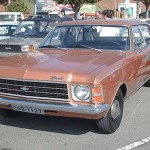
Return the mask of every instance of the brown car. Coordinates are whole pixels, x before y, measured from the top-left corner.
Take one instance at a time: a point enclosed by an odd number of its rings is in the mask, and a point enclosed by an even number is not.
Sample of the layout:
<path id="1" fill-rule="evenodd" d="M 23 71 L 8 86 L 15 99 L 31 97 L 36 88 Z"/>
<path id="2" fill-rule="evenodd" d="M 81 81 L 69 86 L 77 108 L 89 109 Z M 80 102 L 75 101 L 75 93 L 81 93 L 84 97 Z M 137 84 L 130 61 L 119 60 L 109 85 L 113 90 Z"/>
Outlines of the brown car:
<path id="1" fill-rule="evenodd" d="M 40 114 L 91 119 L 96 120 L 97 125 L 99 130 L 104 133 L 112 133 L 117 130 L 121 122 L 123 111 L 124 100 L 133 94 L 144 84 L 150 87 L 150 28 L 148 24 L 142 21 L 136 20 L 129 20 L 111 19 L 109 20 L 82 20 L 71 22 L 65 22 L 59 25 L 50 33 L 46 37 L 42 42 L 36 52 L 32 53 L 24 53 L 5 58 L 0 58 L 0 114 L 5 117 L 11 117 L 16 115 L 20 112 L 24 112 Z"/>

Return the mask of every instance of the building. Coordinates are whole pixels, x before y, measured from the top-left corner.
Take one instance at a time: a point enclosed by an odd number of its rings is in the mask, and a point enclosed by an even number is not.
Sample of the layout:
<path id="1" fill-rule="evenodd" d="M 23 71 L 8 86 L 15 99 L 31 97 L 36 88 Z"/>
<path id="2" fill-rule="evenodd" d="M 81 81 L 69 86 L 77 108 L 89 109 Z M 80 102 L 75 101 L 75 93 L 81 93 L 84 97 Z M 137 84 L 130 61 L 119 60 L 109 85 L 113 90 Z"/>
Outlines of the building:
<path id="1" fill-rule="evenodd" d="M 145 4 L 144 6 L 141 2 L 137 3 L 137 1 L 133 0 L 100 0 L 97 4 L 102 10 L 109 9 L 111 9 L 115 11 L 117 16 L 119 17 L 132 18 L 138 18 L 138 14 L 145 11 L 146 9 Z M 116 11 L 117 9 L 117 13 Z M 122 14 L 123 12 L 123 16 Z"/>

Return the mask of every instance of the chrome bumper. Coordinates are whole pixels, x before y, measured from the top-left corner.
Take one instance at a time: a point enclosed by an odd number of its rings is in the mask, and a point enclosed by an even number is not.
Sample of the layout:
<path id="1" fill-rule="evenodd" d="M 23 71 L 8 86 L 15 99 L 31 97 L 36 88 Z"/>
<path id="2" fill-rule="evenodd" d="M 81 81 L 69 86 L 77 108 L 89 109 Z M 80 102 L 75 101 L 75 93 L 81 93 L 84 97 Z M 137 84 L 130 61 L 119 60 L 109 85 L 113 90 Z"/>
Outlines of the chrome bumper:
<path id="1" fill-rule="evenodd" d="M 23 100 L 19 100 L 4 98 L 0 98 L 0 105 L 18 105 L 22 106 L 33 107 L 40 108 L 46 111 L 46 110 L 49 111 L 60 111 L 76 113 L 87 114 L 99 114 L 107 110 L 108 108 L 108 104 L 104 104 L 96 106 L 87 106 L 71 104 L 54 104 L 42 102 L 28 101 Z"/>

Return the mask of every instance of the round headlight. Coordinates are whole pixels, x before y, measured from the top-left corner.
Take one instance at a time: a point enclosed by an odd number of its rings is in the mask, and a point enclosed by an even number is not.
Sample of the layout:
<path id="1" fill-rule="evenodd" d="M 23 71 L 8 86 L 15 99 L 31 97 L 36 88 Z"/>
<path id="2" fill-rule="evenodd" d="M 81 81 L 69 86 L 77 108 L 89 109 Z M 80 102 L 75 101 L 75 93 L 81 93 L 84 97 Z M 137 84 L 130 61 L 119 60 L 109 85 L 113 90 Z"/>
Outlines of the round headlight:
<path id="1" fill-rule="evenodd" d="M 74 88 L 74 93 L 76 97 L 80 100 L 88 100 L 90 97 L 90 90 L 88 86 L 79 85 Z"/>

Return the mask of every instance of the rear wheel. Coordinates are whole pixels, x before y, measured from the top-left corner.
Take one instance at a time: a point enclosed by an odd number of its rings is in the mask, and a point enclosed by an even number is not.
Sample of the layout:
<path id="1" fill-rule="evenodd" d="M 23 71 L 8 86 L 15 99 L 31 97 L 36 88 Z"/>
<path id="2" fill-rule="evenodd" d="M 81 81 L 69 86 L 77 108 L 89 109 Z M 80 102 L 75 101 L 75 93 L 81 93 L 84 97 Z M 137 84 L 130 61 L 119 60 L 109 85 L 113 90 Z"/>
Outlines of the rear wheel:
<path id="1" fill-rule="evenodd" d="M 110 109 L 107 114 L 103 119 L 97 121 L 97 125 L 99 130 L 100 130 L 100 132 L 108 134 L 110 134 L 116 131 L 118 128 L 121 122 L 123 111 L 123 95 L 121 90 L 119 89 L 110 108 Z"/>
<path id="2" fill-rule="evenodd" d="M 1 116 L 9 118 L 14 117 L 20 114 L 22 112 L 19 112 L 11 110 L 4 109 L 0 109 L 0 114 Z"/>

